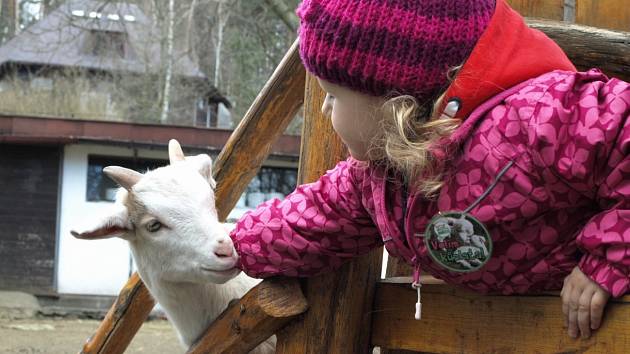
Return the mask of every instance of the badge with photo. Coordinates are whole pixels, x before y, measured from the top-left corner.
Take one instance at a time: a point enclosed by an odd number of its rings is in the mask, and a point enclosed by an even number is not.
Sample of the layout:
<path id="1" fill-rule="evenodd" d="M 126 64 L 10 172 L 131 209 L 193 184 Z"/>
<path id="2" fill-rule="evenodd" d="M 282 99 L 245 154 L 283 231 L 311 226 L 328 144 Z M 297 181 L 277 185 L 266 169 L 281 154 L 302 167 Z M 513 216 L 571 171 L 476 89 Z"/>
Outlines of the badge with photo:
<path id="1" fill-rule="evenodd" d="M 488 231 L 481 222 L 468 213 L 453 211 L 438 213 L 426 227 L 424 240 L 429 253 L 433 260 L 443 267 L 454 272 L 473 272 L 478 270 L 490 259 L 492 252 L 492 240 Z"/>

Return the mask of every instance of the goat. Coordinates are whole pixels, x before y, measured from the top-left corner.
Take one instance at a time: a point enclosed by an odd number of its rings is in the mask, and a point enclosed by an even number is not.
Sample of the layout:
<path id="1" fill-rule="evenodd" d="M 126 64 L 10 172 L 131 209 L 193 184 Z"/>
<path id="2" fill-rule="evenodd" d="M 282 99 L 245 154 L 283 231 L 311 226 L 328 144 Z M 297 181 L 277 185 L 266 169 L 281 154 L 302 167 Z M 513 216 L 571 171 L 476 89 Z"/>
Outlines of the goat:
<path id="1" fill-rule="evenodd" d="M 151 293 L 164 310 L 167 317 L 174 326 L 183 345 L 190 347 L 204 332 L 207 327 L 227 306 L 231 300 L 241 297 L 259 281 L 242 274 L 235 267 L 238 257 L 227 231 L 218 220 L 215 204 L 214 190 L 216 183 L 212 176 L 212 160 L 206 154 L 184 158 L 180 145 L 172 139 L 169 143 L 169 156 L 171 164 L 143 174 L 121 167 L 112 166 L 104 168 L 104 173 L 123 187 L 118 190 L 115 203 L 107 215 L 103 215 L 89 226 L 71 231 L 72 235 L 81 239 L 92 240 L 113 237 L 119 237 L 128 241 L 141 278 Z M 275 351 L 275 336 L 255 348 L 251 353 L 270 353 Z"/>

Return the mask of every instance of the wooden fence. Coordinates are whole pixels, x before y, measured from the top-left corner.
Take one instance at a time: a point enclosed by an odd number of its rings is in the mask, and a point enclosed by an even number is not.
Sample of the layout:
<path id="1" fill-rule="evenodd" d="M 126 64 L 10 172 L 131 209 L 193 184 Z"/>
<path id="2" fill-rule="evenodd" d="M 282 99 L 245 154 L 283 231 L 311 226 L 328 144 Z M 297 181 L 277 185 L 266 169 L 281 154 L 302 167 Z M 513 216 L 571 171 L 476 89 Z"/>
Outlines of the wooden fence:
<path id="1" fill-rule="evenodd" d="M 438 353 L 516 353 L 521 352 L 578 353 L 626 353 L 630 345 L 630 296 L 610 303 L 604 326 L 589 340 L 569 340 L 564 333 L 557 294 L 543 296 L 483 297 L 427 281 L 424 293 L 433 305 L 423 315 L 423 321 L 414 321 L 409 314 L 417 293 L 408 286 L 410 279 L 376 283 L 380 268 L 380 252 L 376 251 L 347 264 L 333 274 L 324 274 L 307 280 L 285 279 L 266 280 L 241 299 L 233 303 L 211 326 L 189 353 L 238 353 L 248 351 L 274 332 L 278 337 L 277 353 L 366 353 L 371 345 L 381 346 L 383 350 L 398 349 Z M 324 94 L 311 75 L 306 77 L 294 45 L 233 134 L 214 166 L 214 173 L 220 187 L 217 191 L 217 206 L 220 218 L 224 219 L 268 152 L 268 148 L 284 129 L 299 106 L 304 102 L 305 120 L 300 166 L 300 181 L 306 182 L 318 176 L 344 155 L 341 143 L 333 134 L 329 119 L 323 119 L 319 110 Z M 530 25 L 540 29 L 555 39 L 579 68 L 599 66 L 603 71 L 630 81 L 630 50 L 628 34 L 548 21 L 529 20 Z M 133 276 L 96 333 L 84 346 L 82 353 L 115 354 L 123 352 L 154 305 L 139 277 Z M 539 11 L 538 17 L 561 10 L 564 16 L 564 0 L 558 9 L 551 6 L 554 1 L 511 1 L 526 10 Z M 300 319 L 277 331 L 290 320 L 297 315 Z M 618 0 L 619 12 L 626 11 L 622 3 L 629 0 Z M 290 299 L 291 311 L 281 310 L 288 308 L 283 299 Z M 480 336 L 480 333 L 495 333 L 493 337 Z M 453 328 L 453 317 L 460 325 Z M 299 288 L 307 298 L 304 303 Z M 219 348 L 216 338 L 223 339 Z M 596 0 L 603 5 L 607 0 Z"/>
<path id="2" fill-rule="evenodd" d="M 629 0 L 506 0 L 510 5 L 524 16 L 542 18 L 568 22 L 615 30 L 630 31 L 630 8 Z"/>

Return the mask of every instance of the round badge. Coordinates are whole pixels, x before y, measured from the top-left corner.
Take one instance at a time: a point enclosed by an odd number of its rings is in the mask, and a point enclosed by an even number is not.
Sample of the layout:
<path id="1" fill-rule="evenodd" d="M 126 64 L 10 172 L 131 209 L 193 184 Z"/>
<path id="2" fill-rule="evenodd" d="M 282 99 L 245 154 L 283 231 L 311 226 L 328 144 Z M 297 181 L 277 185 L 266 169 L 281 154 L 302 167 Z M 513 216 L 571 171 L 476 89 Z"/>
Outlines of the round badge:
<path id="1" fill-rule="evenodd" d="M 450 211 L 437 214 L 427 226 L 424 239 L 426 246 L 435 262 L 447 269 L 454 272 L 473 272 L 478 270 L 490 259 L 492 252 L 492 240 L 488 231 L 481 222 L 469 214 L 455 211 Z"/>

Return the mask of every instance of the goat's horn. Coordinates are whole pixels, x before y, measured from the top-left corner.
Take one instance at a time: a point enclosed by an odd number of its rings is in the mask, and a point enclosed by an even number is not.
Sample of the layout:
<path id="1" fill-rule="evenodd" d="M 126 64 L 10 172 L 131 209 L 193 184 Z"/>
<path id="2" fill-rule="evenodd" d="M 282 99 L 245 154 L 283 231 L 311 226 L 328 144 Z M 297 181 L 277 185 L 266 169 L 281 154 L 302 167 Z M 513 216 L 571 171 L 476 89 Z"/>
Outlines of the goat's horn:
<path id="1" fill-rule="evenodd" d="M 178 162 L 185 161 L 185 156 L 180 145 L 177 140 L 173 139 L 172 138 L 169 142 L 168 148 L 169 152 L 169 159 L 171 164 Z"/>
<path id="2" fill-rule="evenodd" d="M 116 166 L 108 166 L 103 169 L 103 172 L 122 187 L 131 192 L 131 188 L 144 176 L 142 174 L 133 170 L 122 167 Z"/>

